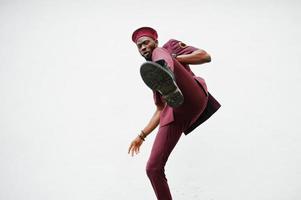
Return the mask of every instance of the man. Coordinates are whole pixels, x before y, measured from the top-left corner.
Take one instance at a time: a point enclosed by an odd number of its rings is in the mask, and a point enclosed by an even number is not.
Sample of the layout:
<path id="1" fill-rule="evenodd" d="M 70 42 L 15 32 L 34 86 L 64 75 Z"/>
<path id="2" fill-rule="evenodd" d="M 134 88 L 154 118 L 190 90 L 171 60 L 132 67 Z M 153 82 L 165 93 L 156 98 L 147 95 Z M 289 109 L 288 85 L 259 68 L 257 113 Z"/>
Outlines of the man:
<path id="1" fill-rule="evenodd" d="M 164 172 L 164 168 L 169 156 L 183 132 L 187 135 L 189 133 L 199 125 L 209 118 L 220 106 L 220 105 L 211 95 L 208 91 L 204 79 L 195 76 L 190 69 L 189 64 L 203 64 L 211 61 L 211 57 L 206 51 L 189 46 L 177 40 L 169 40 L 162 48 L 158 47 L 157 33 L 153 28 L 147 27 L 142 27 L 133 32 L 132 39 L 137 46 L 140 53 L 147 61 L 140 67 L 141 76 L 144 81 L 153 91 L 156 110 L 149 122 L 137 137 L 131 142 L 128 152 L 133 155 L 138 153 L 145 138 L 149 134 L 159 125 L 159 129 L 154 142 L 148 162 L 146 167 L 146 171 L 158 200 L 170 200 L 172 198 Z"/>

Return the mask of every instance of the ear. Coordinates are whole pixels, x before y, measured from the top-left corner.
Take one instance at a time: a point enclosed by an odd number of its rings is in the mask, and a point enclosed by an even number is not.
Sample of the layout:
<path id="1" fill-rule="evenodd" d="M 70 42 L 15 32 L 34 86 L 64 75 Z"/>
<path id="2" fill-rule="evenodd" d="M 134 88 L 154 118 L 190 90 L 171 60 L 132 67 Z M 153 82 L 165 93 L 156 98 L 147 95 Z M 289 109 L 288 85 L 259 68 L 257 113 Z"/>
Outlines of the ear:
<path id="1" fill-rule="evenodd" d="M 158 45 L 158 40 L 155 40 L 156 48 Z"/>

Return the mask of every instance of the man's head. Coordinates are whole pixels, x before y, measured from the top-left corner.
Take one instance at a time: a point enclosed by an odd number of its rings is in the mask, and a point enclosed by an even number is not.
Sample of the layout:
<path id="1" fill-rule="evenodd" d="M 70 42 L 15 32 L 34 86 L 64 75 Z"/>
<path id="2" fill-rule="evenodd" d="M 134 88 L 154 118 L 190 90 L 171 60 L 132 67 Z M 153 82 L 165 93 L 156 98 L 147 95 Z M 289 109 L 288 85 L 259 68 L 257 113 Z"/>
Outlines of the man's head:
<path id="1" fill-rule="evenodd" d="M 148 27 L 143 27 L 134 31 L 132 35 L 132 41 L 136 44 L 141 55 L 147 60 L 151 60 L 152 52 L 158 45 L 158 39 L 157 41 L 158 36 L 156 31 L 152 28 Z"/>

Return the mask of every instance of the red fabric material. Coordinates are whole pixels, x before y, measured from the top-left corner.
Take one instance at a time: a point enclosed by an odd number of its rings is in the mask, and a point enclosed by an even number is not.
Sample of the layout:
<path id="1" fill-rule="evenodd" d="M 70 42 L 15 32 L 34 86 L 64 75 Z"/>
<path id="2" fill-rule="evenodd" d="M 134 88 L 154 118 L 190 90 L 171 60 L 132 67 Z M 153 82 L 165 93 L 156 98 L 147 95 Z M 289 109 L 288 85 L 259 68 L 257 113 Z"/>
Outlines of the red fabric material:
<path id="1" fill-rule="evenodd" d="M 160 127 L 157 134 L 152 147 L 151 153 L 146 166 L 146 171 L 156 195 L 157 199 L 162 200 L 171 200 L 172 198 L 167 179 L 165 173 L 165 165 L 168 160 L 169 156 L 179 140 L 182 134 L 185 124 L 179 124 L 171 124 L 168 126 Z"/>
<path id="2" fill-rule="evenodd" d="M 184 97 L 184 102 L 181 106 L 177 108 L 173 108 L 167 105 L 166 105 L 161 113 L 160 120 L 160 125 L 161 127 L 169 124 L 175 121 L 189 121 L 189 123 L 193 123 L 197 118 L 201 114 L 205 107 L 207 102 L 207 95 L 205 91 L 200 90 L 200 86 L 196 81 L 191 73 L 181 64 L 179 62 L 172 58 L 168 51 L 165 49 L 157 47 L 153 50 L 152 57 L 152 61 L 157 61 L 163 59 L 167 64 L 173 72 L 175 76 L 176 82 L 178 86 L 182 92 Z M 158 92 L 154 91 L 154 100 L 156 105 L 164 105 L 164 101 L 161 96 Z"/>
<path id="3" fill-rule="evenodd" d="M 217 100 L 209 93 L 206 83 L 204 79 L 195 75 L 190 69 L 189 65 L 183 65 L 176 60 L 171 57 L 171 54 L 183 55 L 184 54 L 189 54 L 198 49 L 192 46 L 188 46 L 177 40 L 171 39 L 167 43 L 163 45 L 163 48 L 158 48 L 154 49 L 152 56 L 152 61 L 156 61 L 162 59 L 166 61 L 168 65 L 175 74 L 176 76 L 176 81 L 182 92 L 184 91 L 184 102 L 187 102 L 187 98 L 193 98 L 197 100 L 199 105 L 206 104 L 204 109 L 200 112 L 194 116 L 186 116 L 190 114 L 189 108 L 182 109 L 183 112 L 179 112 L 179 108 L 174 109 L 168 106 L 165 107 L 161 114 L 160 119 L 160 125 L 161 127 L 169 124 L 180 119 L 190 118 L 191 126 L 187 128 L 184 132 L 186 135 L 192 131 L 201 124 L 212 116 L 221 106 Z M 155 104 L 161 106 L 165 104 L 165 103 L 161 96 L 158 92 L 154 91 L 154 95 L 153 95 Z M 192 96 L 196 94 L 201 94 L 196 91 L 203 91 L 207 97 L 203 97 L 200 99 Z M 196 89 L 195 84 L 197 82 L 198 87 Z M 186 89 L 183 90 L 183 82 L 185 87 Z M 178 113 L 178 115 L 176 117 L 174 113 Z M 182 113 L 181 118 L 179 114 L 179 113 Z M 195 116 L 199 116 L 196 120 Z M 178 69 L 185 69 L 184 71 Z"/>
<path id="4" fill-rule="evenodd" d="M 216 106 L 219 105 L 217 101 L 212 101 L 213 97 L 208 92 L 204 79 L 195 76 L 188 66 L 184 66 L 176 60 L 172 58 L 170 54 L 176 52 L 187 53 L 195 50 L 197 48 L 187 47 L 174 40 L 173 40 L 165 45 L 166 49 L 162 48 L 155 48 L 152 55 L 152 61 L 157 61 L 163 59 L 174 73 L 177 84 L 184 96 L 184 102 L 179 108 L 173 108 L 165 104 L 164 100 L 160 94 L 156 91 L 154 91 L 154 100 L 156 105 L 165 106 L 160 116 L 160 127 L 155 139 L 149 159 L 146 167 L 146 171 L 158 200 L 171 200 L 172 198 L 165 173 L 165 165 L 170 155 L 180 138 L 183 132 L 185 133 L 190 132 L 207 119 L 220 107 Z"/>
<path id="5" fill-rule="evenodd" d="M 157 31 L 150 27 L 142 27 L 138 29 L 133 32 L 132 36 L 132 40 L 135 44 L 139 38 L 145 36 L 150 37 L 155 40 L 157 40 L 158 36 Z"/>
<path id="6" fill-rule="evenodd" d="M 167 50 L 170 54 L 182 55 L 189 54 L 197 50 L 199 50 L 198 49 L 192 46 L 189 46 L 180 41 L 174 39 L 170 39 L 168 42 L 163 45 L 163 48 Z M 204 79 L 195 75 L 190 68 L 189 65 L 187 65 L 183 64 L 183 65 L 187 71 L 189 71 L 200 84 L 203 88 L 208 95 L 208 91 L 206 83 Z"/>

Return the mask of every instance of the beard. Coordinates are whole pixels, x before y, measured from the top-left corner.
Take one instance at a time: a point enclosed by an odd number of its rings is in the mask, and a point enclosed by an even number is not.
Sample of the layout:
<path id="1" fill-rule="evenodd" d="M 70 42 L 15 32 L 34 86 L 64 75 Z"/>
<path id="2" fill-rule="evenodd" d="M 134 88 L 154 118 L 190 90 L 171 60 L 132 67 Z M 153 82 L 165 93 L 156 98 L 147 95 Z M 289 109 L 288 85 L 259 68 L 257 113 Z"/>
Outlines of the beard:
<path id="1" fill-rule="evenodd" d="M 144 57 L 146 61 L 152 61 L 151 56 L 147 56 L 149 57 Z"/>
<path id="2" fill-rule="evenodd" d="M 142 55 L 145 59 L 147 61 L 152 61 L 151 57 L 152 59 L 152 52 L 151 52 L 146 55 Z"/>

